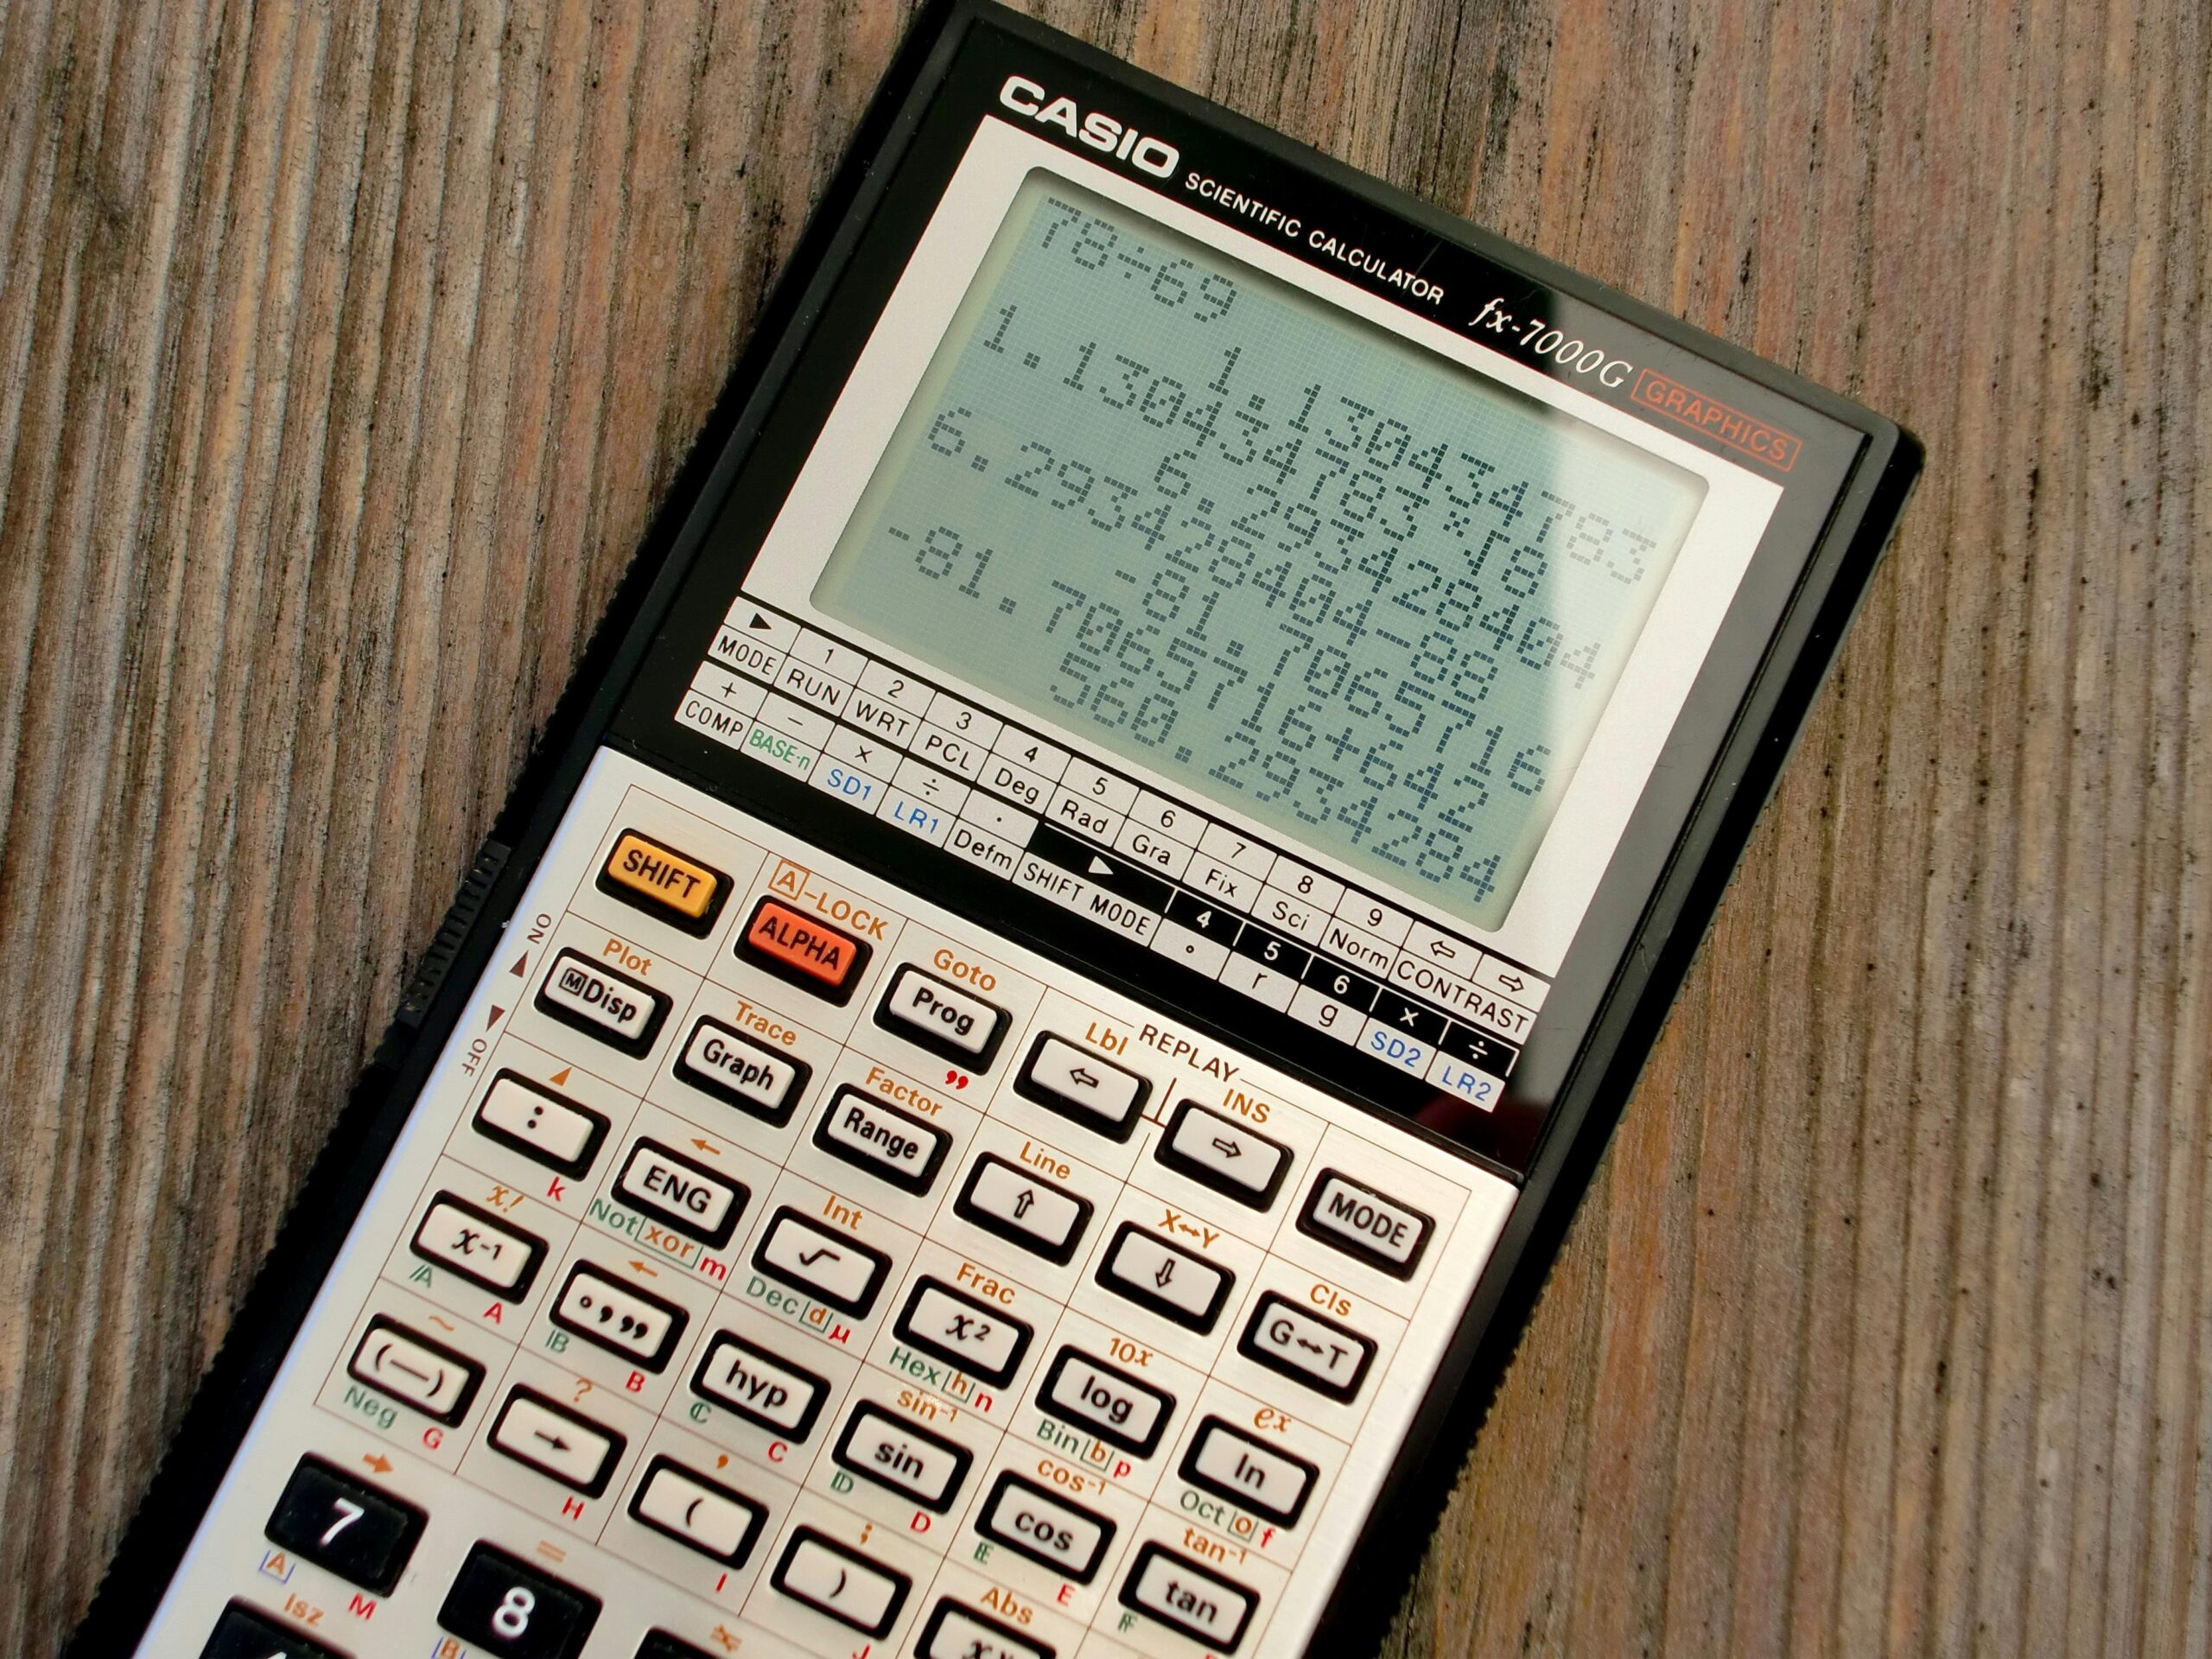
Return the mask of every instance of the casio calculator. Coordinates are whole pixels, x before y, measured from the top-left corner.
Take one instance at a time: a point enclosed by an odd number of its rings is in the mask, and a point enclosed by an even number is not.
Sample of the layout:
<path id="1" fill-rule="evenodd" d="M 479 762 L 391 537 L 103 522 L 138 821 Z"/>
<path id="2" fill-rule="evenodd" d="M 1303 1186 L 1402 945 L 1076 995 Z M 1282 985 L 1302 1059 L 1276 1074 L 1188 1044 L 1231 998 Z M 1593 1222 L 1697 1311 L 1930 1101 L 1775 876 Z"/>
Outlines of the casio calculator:
<path id="1" fill-rule="evenodd" d="M 442 929 L 134 1522 L 74 1650 L 181 1659 L 1266 1659 L 1360 1651 L 1389 1613 L 1590 1173 L 1920 463 L 1897 426 L 1011 12 L 965 3 L 928 12 L 904 47 L 669 505 Z"/>

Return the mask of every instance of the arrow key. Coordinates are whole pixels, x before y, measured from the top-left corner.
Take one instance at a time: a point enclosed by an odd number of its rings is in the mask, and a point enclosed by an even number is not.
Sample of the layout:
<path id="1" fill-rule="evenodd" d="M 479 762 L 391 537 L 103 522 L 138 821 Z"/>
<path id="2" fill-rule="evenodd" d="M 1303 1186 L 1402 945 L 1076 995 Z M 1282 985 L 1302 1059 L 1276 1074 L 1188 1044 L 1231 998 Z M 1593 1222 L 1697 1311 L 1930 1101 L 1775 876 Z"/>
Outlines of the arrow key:
<path id="1" fill-rule="evenodd" d="M 1089 1201 L 1038 1176 L 1034 1172 L 987 1153 L 977 1159 L 954 1204 L 955 1213 L 967 1222 L 1055 1263 L 1063 1265 L 1071 1259 L 1087 1228 L 1093 1207 Z"/>
<path id="2" fill-rule="evenodd" d="M 1293 1162 L 1289 1148 L 1257 1134 L 1237 1121 L 1186 1100 L 1179 1105 L 1154 1154 L 1159 1163 L 1254 1209 L 1266 1209 L 1273 1203 Z"/>
<path id="3" fill-rule="evenodd" d="M 495 1450 L 590 1497 L 605 1491 L 626 1444 L 625 1437 L 574 1413 L 531 1389 L 518 1386 L 511 1392 L 488 1437 Z"/>
<path id="4" fill-rule="evenodd" d="M 1047 1032 L 1038 1038 L 1015 1081 L 1016 1090 L 1024 1097 L 1094 1131 L 1124 1142 L 1133 1132 L 1149 1093 L 1150 1084 L 1139 1074 L 1108 1062 L 1090 1048 Z"/>
<path id="5" fill-rule="evenodd" d="M 1212 1328 L 1234 1283 L 1234 1275 L 1194 1252 L 1171 1243 L 1135 1222 L 1124 1222 L 1110 1243 L 1096 1274 L 1097 1282 L 1107 1289 L 1187 1328 L 1202 1332 Z"/>

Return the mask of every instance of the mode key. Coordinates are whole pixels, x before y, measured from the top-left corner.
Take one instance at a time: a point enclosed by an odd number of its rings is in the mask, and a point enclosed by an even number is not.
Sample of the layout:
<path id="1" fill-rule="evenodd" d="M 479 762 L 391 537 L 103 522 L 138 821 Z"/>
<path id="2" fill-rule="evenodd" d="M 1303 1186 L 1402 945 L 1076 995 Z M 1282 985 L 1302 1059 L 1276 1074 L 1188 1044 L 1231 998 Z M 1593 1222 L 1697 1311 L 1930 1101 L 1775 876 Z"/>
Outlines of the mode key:
<path id="1" fill-rule="evenodd" d="M 1322 1170 L 1297 1221 L 1302 1233 L 1395 1277 L 1409 1278 L 1417 1267 L 1433 1229 L 1433 1218 L 1332 1169 Z"/>

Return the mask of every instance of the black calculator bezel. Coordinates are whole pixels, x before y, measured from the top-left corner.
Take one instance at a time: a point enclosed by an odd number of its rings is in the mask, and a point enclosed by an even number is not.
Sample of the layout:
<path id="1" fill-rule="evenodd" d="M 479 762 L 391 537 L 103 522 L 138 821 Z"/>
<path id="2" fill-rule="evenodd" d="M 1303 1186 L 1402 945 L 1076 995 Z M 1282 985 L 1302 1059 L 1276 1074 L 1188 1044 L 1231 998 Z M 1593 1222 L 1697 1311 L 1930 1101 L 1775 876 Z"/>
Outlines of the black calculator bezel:
<path id="1" fill-rule="evenodd" d="M 1708 365 L 1848 434 L 1853 447 L 1838 486 L 1817 500 L 1788 491 L 1753 569 L 1783 586 L 1775 625 L 1751 639 L 1729 630 L 1706 662 L 1656 779 L 1676 756 L 1710 753 L 1663 803 L 1649 788 L 1557 982 L 1541 1031 L 1573 1028 L 1580 1040 L 1528 1051 L 1549 1108 L 1521 1197 L 1318 1625 L 1309 1652 L 1363 1651 L 1377 1641 L 1421 1554 L 1464 1452 L 1503 1373 L 1580 1198 L 1921 467 L 1920 444 L 1902 429 L 1751 355 L 987 0 L 933 0 L 900 46 L 686 462 L 504 807 L 429 961 L 314 1165 L 219 1351 L 180 1424 L 68 1653 L 88 1658 L 130 1651 L 145 1630 L 526 885 L 602 741 L 620 737 L 619 706 L 643 671 L 741 470 L 763 444 L 763 413 L 783 391 L 963 48 L 976 39 L 1033 55 L 1083 85 L 1106 87 L 1365 204 L 1371 212 L 1510 269 L 1533 290 L 1618 318 L 1676 353 L 1672 362 Z M 1599 936 L 1624 942 L 1593 968 L 1584 942 Z"/>

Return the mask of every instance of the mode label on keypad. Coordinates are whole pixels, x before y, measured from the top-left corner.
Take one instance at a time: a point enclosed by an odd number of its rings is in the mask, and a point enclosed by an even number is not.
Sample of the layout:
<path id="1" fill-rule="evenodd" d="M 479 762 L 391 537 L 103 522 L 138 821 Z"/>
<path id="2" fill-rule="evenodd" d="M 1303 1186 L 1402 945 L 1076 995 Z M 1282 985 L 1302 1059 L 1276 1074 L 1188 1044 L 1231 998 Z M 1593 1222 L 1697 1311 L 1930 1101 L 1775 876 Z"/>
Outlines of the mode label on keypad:
<path id="1" fill-rule="evenodd" d="M 1315 1183 L 1298 1221 L 1300 1231 L 1398 1278 L 1409 1277 L 1417 1266 L 1433 1224 L 1430 1217 L 1333 1170 L 1324 1170 Z"/>

